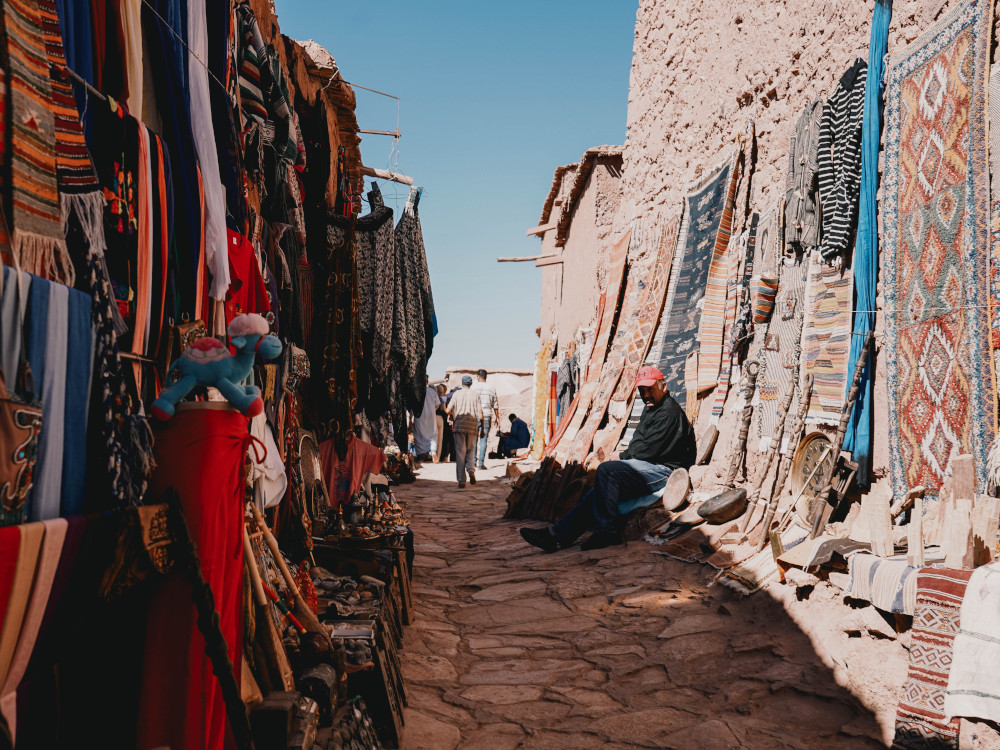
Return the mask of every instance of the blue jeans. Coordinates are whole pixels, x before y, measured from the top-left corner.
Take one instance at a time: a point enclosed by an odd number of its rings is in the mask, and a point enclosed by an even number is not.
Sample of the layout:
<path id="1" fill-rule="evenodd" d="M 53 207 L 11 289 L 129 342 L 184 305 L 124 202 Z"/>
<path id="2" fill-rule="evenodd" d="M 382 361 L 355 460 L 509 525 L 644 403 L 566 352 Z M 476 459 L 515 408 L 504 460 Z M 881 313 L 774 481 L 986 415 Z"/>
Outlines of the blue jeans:
<path id="1" fill-rule="evenodd" d="M 552 529 L 563 546 L 568 546 L 586 531 L 611 534 L 620 532 L 623 524 L 623 519 L 618 512 L 618 502 L 653 493 L 661 489 L 672 472 L 671 468 L 634 459 L 602 462 L 597 469 L 594 486 L 585 493 L 574 507 L 555 523 Z"/>
<path id="2" fill-rule="evenodd" d="M 478 422 L 481 429 L 482 438 L 481 436 L 478 441 L 478 448 L 476 454 L 476 465 L 481 466 L 485 465 L 485 460 L 487 456 L 487 444 L 491 427 L 492 417 L 485 417 Z"/>

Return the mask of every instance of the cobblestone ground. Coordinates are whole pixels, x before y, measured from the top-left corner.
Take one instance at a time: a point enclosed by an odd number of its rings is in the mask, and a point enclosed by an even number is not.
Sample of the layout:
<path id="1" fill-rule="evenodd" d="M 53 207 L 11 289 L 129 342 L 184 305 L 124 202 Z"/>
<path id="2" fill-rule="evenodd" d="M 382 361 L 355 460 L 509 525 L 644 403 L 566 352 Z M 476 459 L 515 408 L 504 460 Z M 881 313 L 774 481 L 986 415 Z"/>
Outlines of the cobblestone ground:
<path id="1" fill-rule="evenodd" d="M 407 629 L 402 660 L 408 698 L 403 746 L 406 750 L 637 747 L 713 750 L 717 748 L 880 748 L 883 733 L 871 712 L 838 683 L 781 604 L 765 594 L 744 598 L 712 582 L 711 568 L 668 560 L 643 541 L 588 553 L 574 549 L 546 555 L 524 543 L 517 531 L 520 523 L 501 520 L 508 485 L 498 480 L 502 468 L 481 472 L 478 485 L 457 489 L 453 464 L 425 465 L 417 483 L 399 488 L 398 495 L 407 502 L 416 538 L 414 597 L 418 620 Z"/>

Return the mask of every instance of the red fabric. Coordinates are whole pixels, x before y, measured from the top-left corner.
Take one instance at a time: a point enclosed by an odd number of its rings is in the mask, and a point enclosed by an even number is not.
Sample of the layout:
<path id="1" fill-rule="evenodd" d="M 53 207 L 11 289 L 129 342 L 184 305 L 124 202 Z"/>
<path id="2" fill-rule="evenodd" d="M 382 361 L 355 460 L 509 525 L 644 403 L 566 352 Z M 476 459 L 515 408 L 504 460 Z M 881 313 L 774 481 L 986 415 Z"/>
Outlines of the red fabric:
<path id="1" fill-rule="evenodd" d="M 4 621 L 13 585 L 20 544 L 20 530 L 18 526 L 0 527 L 0 628 Z"/>
<path id="2" fill-rule="evenodd" d="M 226 326 L 237 315 L 248 313 L 256 313 L 263 314 L 271 309 L 266 288 L 252 244 L 243 235 L 227 229 L 227 245 L 231 280 L 225 303 Z"/>
<path id="3" fill-rule="evenodd" d="M 365 473 L 379 474 L 386 463 L 385 453 L 380 449 L 356 437 L 350 440 L 344 462 L 340 461 L 336 453 L 333 439 L 320 442 L 319 449 L 321 465 L 330 498 L 331 506 L 335 509 L 348 500 L 360 488 Z"/>
<path id="4" fill-rule="evenodd" d="M 249 440 L 247 419 L 233 409 L 181 409 L 156 436 L 155 455 L 157 466 L 151 482 L 152 497 L 160 498 L 169 487 L 176 489 L 201 561 L 203 576 L 211 587 L 237 680 L 241 675 L 242 639 L 240 600 L 243 571 L 242 527 L 244 512 L 244 458 Z M 159 747 L 212 750 L 236 747 L 228 725 L 221 689 L 205 653 L 205 640 L 197 628 L 191 586 L 176 572 L 166 577 L 149 610 L 140 699 L 137 748 L 144 750 Z"/>

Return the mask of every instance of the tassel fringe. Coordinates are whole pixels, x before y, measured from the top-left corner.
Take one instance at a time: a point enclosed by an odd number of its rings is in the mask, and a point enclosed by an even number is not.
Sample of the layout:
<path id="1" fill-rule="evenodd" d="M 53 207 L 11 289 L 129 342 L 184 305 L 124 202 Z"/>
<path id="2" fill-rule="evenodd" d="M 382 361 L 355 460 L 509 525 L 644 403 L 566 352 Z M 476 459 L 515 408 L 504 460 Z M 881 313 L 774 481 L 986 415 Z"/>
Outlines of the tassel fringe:
<path id="1" fill-rule="evenodd" d="M 47 236 L 15 230 L 12 238 L 11 251 L 20 267 L 24 271 L 72 287 L 75 283 L 75 271 L 64 240 Z"/>

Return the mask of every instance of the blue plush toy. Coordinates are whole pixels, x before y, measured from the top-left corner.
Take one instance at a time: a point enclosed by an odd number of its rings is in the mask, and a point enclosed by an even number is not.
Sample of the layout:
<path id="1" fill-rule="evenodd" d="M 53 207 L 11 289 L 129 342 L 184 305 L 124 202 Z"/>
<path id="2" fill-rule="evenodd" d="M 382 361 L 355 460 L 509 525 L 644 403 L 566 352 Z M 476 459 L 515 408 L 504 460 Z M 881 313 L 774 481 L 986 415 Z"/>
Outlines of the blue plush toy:
<path id="1" fill-rule="evenodd" d="M 235 355 L 231 354 L 226 346 L 217 339 L 209 337 L 201 338 L 188 347 L 171 366 L 167 374 L 168 382 L 172 373 L 177 372 L 180 377 L 175 383 L 163 389 L 151 407 L 153 416 L 161 420 L 168 420 L 175 414 L 175 405 L 197 386 L 213 386 L 245 416 L 254 417 L 264 410 L 258 387 L 241 385 L 251 372 L 256 354 L 267 360 L 275 359 L 281 352 L 282 346 L 277 336 L 269 334 L 269 326 L 263 317 L 257 314 L 244 314 L 233 318 L 227 329 L 231 346 L 236 350 Z"/>

